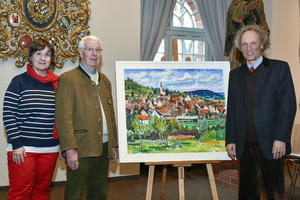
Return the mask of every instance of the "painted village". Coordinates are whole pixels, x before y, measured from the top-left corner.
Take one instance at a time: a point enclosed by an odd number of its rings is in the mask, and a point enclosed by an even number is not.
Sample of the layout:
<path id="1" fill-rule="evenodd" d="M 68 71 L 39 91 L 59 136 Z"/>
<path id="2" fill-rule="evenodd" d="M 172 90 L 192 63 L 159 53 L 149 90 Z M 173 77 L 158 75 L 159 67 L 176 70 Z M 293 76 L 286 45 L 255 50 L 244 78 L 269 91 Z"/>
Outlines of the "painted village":
<path id="1" fill-rule="evenodd" d="M 144 153 L 181 153 L 204 152 L 225 152 L 225 125 L 226 111 L 224 105 L 225 99 L 224 94 L 220 94 L 207 90 L 202 90 L 182 92 L 165 89 L 162 83 L 156 88 L 143 86 L 135 82 L 128 77 L 125 81 L 126 124 L 127 128 L 127 142 L 129 154 Z"/>

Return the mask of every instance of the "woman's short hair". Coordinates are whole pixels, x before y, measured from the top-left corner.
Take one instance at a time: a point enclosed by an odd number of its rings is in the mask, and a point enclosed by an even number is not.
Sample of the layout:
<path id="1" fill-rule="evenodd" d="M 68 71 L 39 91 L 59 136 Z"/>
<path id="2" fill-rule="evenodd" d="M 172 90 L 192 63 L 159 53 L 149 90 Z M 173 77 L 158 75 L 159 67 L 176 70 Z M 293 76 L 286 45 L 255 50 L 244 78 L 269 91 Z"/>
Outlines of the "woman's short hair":
<path id="1" fill-rule="evenodd" d="M 101 43 L 101 42 L 99 38 L 97 36 L 93 35 L 91 35 L 83 37 L 79 43 L 78 48 L 78 49 L 83 50 L 85 47 L 85 41 L 88 39 L 95 40 L 99 42 L 100 45 Z"/>
<path id="2" fill-rule="evenodd" d="M 40 51 L 46 48 L 47 46 L 50 50 L 51 62 L 49 67 L 51 68 L 49 69 L 54 69 L 55 65 L 55 54 L 53 46 L 46 40 L 41 38 L 40 38 L 31 42 L 30 47 L 29 45 L 28 52 L 29 58 L 31 58 L 34 53 L 38 51 Z M 30 61 L 31 63 L 31 60 Z"/>
<path id="3" fill-rule="evenodd" d="M 259 39 L 261 43 L 263 46 L 262 53 L 267 49 L 270 47 L 270 42 L 269 33 L 260 26 L 258 25 L 245 25 L 247 26 L 243 26 L 236 34 L 235 41 L 235 45 L 240 51 L 241 49 L 241 38 L 243 34 L 247 31 L 253 30 L 254 31 L 259 35 Z"/>

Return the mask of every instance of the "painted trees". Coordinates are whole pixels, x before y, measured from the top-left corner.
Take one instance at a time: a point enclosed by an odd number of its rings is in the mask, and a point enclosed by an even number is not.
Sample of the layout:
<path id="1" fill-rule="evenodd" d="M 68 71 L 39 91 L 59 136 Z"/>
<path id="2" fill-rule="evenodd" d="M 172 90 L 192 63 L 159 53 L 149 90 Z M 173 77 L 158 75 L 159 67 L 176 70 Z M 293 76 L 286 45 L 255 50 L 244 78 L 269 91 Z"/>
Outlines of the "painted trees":
<path id="1" fill-rule="evenodd" d="M 206 118 L 207 117 L 203 117 L 198 119 L 197 130 L 198 130 L 200 134 L 199 136 L 199 140 L 203 140 L 203 136 L 205 131 L 209 128 L 209 124 Z"/>
<path id="2" fill-rule="evenodd" d="M 146 127 L 144 123 L 143 125 L 143 122 L 139 120 L 138 115 L 136 115 L 132 122 L 132 126 L 136 135 L 137 134 L 139 135 L 140 145 L 141 151 L 143 151 L 143 136 L 144 136 L 146 132 Z"/>
<path id="3" fill-rule="evenodd" d="M 160 137 L 163 141 L 166 146 L 168 145 L 168 137 L 170 133 L 172 130 L 171 126 L 165 118 L 159 117 L 155 115 L 156 116 L 150 116 L 150 118 L 149 123 L 152 128 L 158 133 Z"/>

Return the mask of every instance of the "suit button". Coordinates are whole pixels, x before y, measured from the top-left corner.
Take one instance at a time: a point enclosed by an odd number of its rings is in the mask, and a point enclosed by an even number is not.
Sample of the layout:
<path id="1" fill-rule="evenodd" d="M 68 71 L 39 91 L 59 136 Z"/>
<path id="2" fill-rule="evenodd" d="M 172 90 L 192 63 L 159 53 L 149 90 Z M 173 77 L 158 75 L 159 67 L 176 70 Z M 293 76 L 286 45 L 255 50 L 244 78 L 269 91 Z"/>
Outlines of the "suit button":
<path id="1" fill-rule="evenodd" d="M 99 130 L 98 134 L 101 135 L 101 132 Z"/>
<path id="2" fill-rule="evenodd" d="M 99 119 L 96 121 L 101 122 L 101 118 L 97 118 Z"/>

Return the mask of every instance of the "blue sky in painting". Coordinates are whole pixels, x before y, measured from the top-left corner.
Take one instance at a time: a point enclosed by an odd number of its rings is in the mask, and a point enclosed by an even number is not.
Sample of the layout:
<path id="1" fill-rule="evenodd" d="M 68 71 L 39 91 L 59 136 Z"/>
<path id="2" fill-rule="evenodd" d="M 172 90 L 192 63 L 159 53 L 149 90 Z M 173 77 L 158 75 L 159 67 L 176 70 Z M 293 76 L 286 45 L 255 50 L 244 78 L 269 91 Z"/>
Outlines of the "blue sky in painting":
<path id="1" fill-rule="evenodd" d="M 125 69 L 124 74 L 125 80 L 129 78 L 140 84 L 144 86 L 158 88 L 161 81 L 164 89 L 168 88 L 170 90 L 183 91 L 187 91 L 202 90 L 206 89 L 210 90 L 214 92 L 224 92 L 224 82 L 223 73 L 222 69 Z"/>

